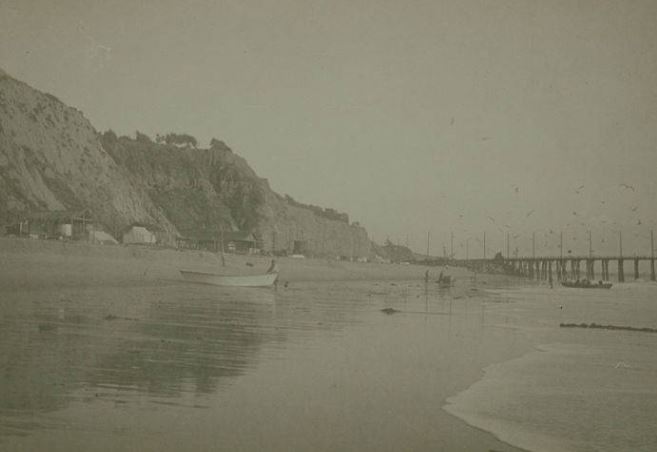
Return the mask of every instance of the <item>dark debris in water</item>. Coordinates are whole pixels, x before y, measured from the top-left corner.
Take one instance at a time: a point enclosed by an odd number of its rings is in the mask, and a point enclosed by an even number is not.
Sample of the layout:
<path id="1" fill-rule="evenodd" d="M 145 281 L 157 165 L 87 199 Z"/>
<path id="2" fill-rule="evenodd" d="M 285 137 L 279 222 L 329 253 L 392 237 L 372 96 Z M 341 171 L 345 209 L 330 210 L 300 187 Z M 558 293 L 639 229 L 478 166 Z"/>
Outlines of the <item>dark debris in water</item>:
<path id="1" fill-rule="evenodd" d="M 110 321 L 117 320 L 122 319 L 120 320 L 138 321 L 138 319 L 137 318 L 129 317 L 120 317 L 113 314 L 109 314 L 104 317 L 104 320 Z"/>
<path id="2" fill-rule="evenodd" d="M 381 313 L 382 312 L 386 314 L 391 315 L 397 313 L 398 313 L 402 312 L 393 308 L 383 308 L 385 309 L 381 309 Z"/>
<path id="3" fill-rule="evenodd" d="M 643 328 L 627 326 L 607 325 L 601 325 L 594 323 L 586 324 L 588 323 L 582 323 L 578 324 L 574 323 L 560 323 L 560 327 L 565 328 L 588 328 L 597 329 L 616 330 L 631 331 L 642 332 L 657 333 L 657 328 L 643 327 Z"/>
<path id="4" fill-rule="evenodd" d="M 48 323 L 43 323 L 38 325 L 38 329 L 40 332 L 53 331 L 57 329 L 57 325 L 56 324 Z"/>

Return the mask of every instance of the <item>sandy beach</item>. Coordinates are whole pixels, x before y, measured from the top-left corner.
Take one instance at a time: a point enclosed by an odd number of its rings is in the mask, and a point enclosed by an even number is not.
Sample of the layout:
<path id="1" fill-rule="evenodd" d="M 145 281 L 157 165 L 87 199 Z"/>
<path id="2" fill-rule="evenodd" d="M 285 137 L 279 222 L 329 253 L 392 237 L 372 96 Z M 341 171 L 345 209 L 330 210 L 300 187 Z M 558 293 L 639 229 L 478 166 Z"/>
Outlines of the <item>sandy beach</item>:
<path id="1" fill-rule="evenodd" d="M 181 280 L 179 270 L 184 269 L 224 274 L 263 274 L 271 263 L 271 257 L 254 255 L 224 254 L 226 266 L 222 266 L 220 254 L 204 251 L 181 250 L 134 245 L 99 245 L 77 242 L 35 240 L 11 238 L 0 238 L 0 253 L 2 257 L 0 264 L 0 287 L 30 287 L 110 284 L 126 281 L 135 283 L 157 280 Z M 280 281 L 298 282 L 303 281 L 380 280 L 422 280 L 427 269 L 434 280 L 438 275 L 440 268 L 400 264 L 360 263 L 327 259 L 314 259 L 286 257 L 276 257 L 280 273 Z M 456 277 L 463 277 L 469 273 L 465 269 L 451 268 L 449 273 Z"/>

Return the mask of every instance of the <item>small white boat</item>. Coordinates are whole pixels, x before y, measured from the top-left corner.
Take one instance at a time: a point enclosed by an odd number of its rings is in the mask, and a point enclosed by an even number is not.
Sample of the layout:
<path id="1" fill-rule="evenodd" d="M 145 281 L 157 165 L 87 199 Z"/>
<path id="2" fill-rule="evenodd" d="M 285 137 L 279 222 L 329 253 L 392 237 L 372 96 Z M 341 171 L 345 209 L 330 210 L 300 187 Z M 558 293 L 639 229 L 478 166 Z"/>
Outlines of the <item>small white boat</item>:
<path id="1" fill-rule="evenodd" d="M 278 273 L 271 273 L 256 275 L 219 275 L 219 274 L 180 270 L 181 273 L 185 280 L 192 282 L 206 284 L 225 286 L 250 287 L 267 287 L 272 286 L 278 277 Z"/>

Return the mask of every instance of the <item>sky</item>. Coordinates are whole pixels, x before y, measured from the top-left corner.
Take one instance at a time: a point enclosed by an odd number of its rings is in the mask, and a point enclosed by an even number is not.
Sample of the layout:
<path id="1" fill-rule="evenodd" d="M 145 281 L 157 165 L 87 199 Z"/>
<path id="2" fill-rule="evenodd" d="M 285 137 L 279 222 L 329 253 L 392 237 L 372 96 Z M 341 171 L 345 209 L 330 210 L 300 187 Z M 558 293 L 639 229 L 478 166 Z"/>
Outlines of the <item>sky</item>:
<path id="1" fill-rule="evenodd" d="M 650 253 L 650 230 L 657 226 L 657 2 L 650 0 L 499 0 L 335 1 L 295 0 L 257 1 L 163 0 L 0 0 L 0 69 L 81 110 L 99 131 L 111 129 L 120 134 L 186 132 L 206 145 L 213 136 L 226 142 L 280 193 L 304 202 L 339 209 L 366 227 L 374 241 L 407 244 L 418 252 L 442 255 L 453 251 L 457 257 L 481 257 L 485 232 L 488 256 L 505 249 L 508 232 L 510 253 L 531 254 L 533 234 L 535 254 L 559 254 L 560 231 L 564 236 L 564 249 L 579 255 L 589 253 L 588 230 L 595 255 L 617 251 L 620 230 L 625 255 Z"/>

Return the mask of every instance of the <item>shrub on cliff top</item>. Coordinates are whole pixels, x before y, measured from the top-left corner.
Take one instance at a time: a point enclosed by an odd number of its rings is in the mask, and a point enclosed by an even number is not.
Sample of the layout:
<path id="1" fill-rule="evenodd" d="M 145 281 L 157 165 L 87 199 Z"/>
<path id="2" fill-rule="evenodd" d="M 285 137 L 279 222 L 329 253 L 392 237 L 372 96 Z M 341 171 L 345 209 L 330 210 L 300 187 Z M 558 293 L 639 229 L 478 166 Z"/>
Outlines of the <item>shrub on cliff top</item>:
<path id="1" fill-rule="evenodd" d="M 156 143 L 165 143 L 171 145 L 183 145 L 190 146 L 196 148 L 198 143 L 195 137 L 188 134 L 183 134 L 169 133 L 164 136 L 158 134 L 156 137 Z"/>
<path id="2" fill-rule="evenodd" d="M 153 142 L 149 136 L 137 130 L 136 133 L 136 141 L 144 143 L 153 143 Z"/>

